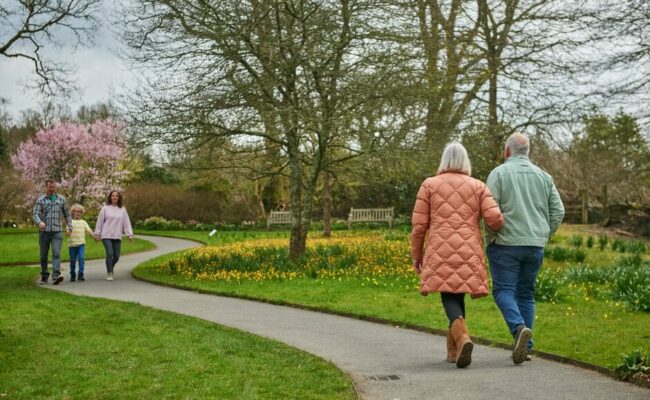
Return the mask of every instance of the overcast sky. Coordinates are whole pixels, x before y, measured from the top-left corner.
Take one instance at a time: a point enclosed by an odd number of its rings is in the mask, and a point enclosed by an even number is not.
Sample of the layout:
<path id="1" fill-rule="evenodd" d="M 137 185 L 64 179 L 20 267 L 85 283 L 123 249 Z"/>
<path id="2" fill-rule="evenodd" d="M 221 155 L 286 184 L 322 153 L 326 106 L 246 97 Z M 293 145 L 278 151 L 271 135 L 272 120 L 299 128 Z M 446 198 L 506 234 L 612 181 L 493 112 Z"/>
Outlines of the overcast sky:
<path id="1" fill-rule="evenodd" d="M 133 75 L 115 53 L 119 46 L 119 42 L 115 34 L 109 30 L 107 25 L 102 25 L 97 33 L 96 42 L 92 47 L 80 48 L 75 51 L 71 48 L 48 49 L 56 51 L 56 56 L 66 60 L 70 64 L 76 67 L 76 81 L 81 90 L 69 101 L 68 105 L 73 112 L 82 104 L 89 105 L 109 100 L 115 92 L 120 90 L 125 84 L 133 80 Z M 33 66 L 29 61 L 21 59 L 11 59 L 0 56 L 0 97 L 8 100 L 7 109 L 13 118 L 17 117 L 20 111 L 30 108 L 38 109 L 40 97 L 33 91 L 26 90 L 24 83 L 34 79 Z M 111 19 L 119 2 L 115 1 L 104 1 L 102 13 L 105 20 Z"/>

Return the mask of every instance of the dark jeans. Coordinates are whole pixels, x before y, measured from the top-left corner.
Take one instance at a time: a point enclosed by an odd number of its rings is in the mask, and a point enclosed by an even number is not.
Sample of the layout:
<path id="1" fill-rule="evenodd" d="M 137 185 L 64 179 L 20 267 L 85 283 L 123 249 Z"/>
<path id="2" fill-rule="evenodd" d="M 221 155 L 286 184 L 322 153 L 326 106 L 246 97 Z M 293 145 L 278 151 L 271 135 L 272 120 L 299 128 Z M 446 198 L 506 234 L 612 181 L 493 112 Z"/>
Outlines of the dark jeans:
<path id="1" fill-rule="evenodd" d="M 69 247 L 70 269 L 70 273 L 71 277 L 76 277 L 75 269 L 77 260 L 79 265 L 78 270 L 79 276 L 83 276 L 84 272 L 85 260 L 85 245 L 81 245 L 74 247 Z"/>
<path id="2" fill-rule="evenodd" d="M 501 311 L 511 333 L 514 336 L 519 325 L 524 325 L 532 330 L 535 318 L 535 307 L 534 292 L 536 279 L 543 261 L 544 251 L 543 247 L 527 246 L 509 246 L 490 244 L 487 248 L 487 253 L 490 263 L 490 268 L 493 284 L 493 294 L 495 302 Z M 533 343 L 531 339 L 527 347 L 532 348 Z"/>
<path id="3" fill-rule="evenodd" d="M 105 258 L 107 272 L 112 273 L 115 266 L 119 260 L 120 256 L 121 246 L 121 240 L 117 239 L 102 239 L 106 254 L 106 260 Z"/>
<path id="4" fill-rule="evenodd" d="M 449 320 L 449 325 L 455 320 L 461 317 L 465 318 L 465 301 L 464 303 L 465 293 L 455 293 L 441 292 L 441 298 L 444 309 L 447 316 Z"/>
<path id="5" fill-rule="evenodd" d="M 60 253 L 62 245 L 63 235 L 62 231 L 56 232 L 50 232 L 40 231 L 39 234 L 40 258 L 42 280 L 47 280 L 51 274 L 48 271 L 48 258 L 50 247 L 51 245 L 52 255 L 52 276 L 55 280 L 60 274 Z"/>

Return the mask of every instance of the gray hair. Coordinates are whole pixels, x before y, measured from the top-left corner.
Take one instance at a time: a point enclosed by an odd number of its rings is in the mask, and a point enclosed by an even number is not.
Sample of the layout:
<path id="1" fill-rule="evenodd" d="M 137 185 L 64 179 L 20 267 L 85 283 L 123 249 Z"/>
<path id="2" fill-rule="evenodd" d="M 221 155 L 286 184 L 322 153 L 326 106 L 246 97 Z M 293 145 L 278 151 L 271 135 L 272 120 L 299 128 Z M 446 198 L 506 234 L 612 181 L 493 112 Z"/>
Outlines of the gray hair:
<path id="1" fill-rule="evenodd" d="M 463 145 L 457 142 L 451 142 L 445 146 L 437 173 L 440 173 L 446 171 L 458 171 L 471 176 L 471 165 L 468 154 Z"/>
<path id="2" fill-rule="evenodd" d="M 507 139 L 506 144 L 506 148 L 510 148 L 510 155 L 521 155 L 528 156 L 529 152 L 529 141 L 528 137 L 520 133 L 514 133 Z"/>

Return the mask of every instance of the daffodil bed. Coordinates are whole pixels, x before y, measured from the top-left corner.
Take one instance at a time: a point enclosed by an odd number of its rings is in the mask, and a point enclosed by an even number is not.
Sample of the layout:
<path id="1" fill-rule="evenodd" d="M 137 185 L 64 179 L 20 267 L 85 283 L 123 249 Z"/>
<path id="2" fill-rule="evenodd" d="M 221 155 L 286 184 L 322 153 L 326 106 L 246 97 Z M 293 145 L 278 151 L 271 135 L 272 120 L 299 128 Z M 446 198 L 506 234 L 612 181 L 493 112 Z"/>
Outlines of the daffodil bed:
<path id="1" fill-rule="evenodd" d="M 419 278 L 414 274 L 410 263 L 408 234 L 394 231 L 369 231 L 359 234 L 338 233 L 332 238 L 315 237 L 308 240 L 305 256 L 297 262 L 291 263 L 288 256 L 288 239 L 249 238 L 245 241 L 209 246 L 150 261 L 138 267 L 134 272 L 137 277 L 155 282 L 218 294 L 260 299 L 389 320 L 397 324 L 410 324 L 445 330 L 448 324 L 437 295 L 423 297 L 418 294 Z M 650 348 L 650 312 L 637 311 L 624 301 L 614 299 L 606 285 L 567 279 L 563 272 L 577 267 L 572 260 L 555 261 L 549 258 L 545 263 L 546 271 L 540 280 L 540 293 L 547 297 L 538 299 L 535 330 L 535 349 L 611 368 L 618 366 L 621 353 L 640 349 L 647 352 Z M 467 302 L 467 316 L 470 333 L 475 336 L 506 344 L 512 341 L 491 296 Z M 611 260 L 620 256 L 587 248 L 581 265 L 607 269 L 602 260 Z M 560 236 L 553 245 L 561 247 L 564 239 Z M 439 354 L 433 357 L 441 357 L 444 349 L 438 349 Z"/>

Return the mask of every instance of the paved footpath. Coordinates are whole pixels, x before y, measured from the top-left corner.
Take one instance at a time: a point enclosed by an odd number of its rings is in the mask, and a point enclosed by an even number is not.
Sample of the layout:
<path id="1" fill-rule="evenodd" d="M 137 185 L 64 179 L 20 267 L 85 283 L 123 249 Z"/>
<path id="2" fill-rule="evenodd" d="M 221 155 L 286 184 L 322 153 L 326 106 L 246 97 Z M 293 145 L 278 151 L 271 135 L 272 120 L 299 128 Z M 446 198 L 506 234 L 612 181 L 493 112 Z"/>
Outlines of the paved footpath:
<path id="1" fill-rule="evenodd" d="M 476 345 L 471 366 L 462 370 L 444 361 L 446 338 L 440 336 L 337 316 L 256 302 L 203 294 L 163 287 L 139 281 L 131 277 L 130 270 L 143 261 L 165 253 L 196 246 L 195 242 L 159 237 L 141 237 L 156 243 L 157 250 L 124 256 L 117 265 L 115 282 L 106 281 L 103 262 L 99 260 L 86 262 L 86 282 L 71 282 L 67 280 L 58 286 L 50 285 L 46 287 L 76 294 L 134 302 L 155 308 L 193 316 L 227 326 L 233 327 L 282 342 L 329 360 L 352 377 L 362 398 L 367 400 L 480 399 L 604 399 L 650 399 L 650 390 L 617 381 L 595 372 L 537 358 L 520 366 L 512 365 L 509 351 Z"/>

